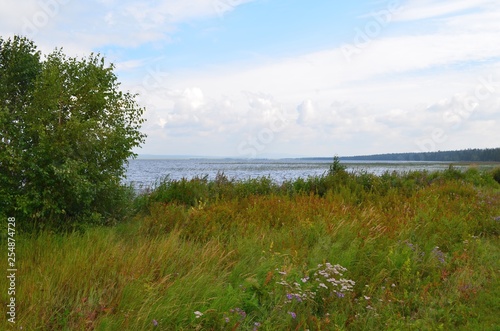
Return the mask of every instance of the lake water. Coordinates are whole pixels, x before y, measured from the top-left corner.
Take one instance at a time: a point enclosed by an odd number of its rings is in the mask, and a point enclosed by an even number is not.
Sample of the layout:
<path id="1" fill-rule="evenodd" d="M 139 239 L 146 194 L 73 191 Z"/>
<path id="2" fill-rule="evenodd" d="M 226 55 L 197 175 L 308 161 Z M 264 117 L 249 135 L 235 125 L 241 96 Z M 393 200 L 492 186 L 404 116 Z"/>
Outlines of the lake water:
<path id="1" fill-rule="evenodd" d="M 245 179 L 267 176 L 277 182 L 282 182 L 286 180 L 295 179 L 300 177 L 304 178 L 321 175 L 328 171 L 332 160 L 315 160 L 293 159 L 271 160 L 213 159 L 137 159 L 130 160 L 127 170 L 127 178 L 123 181 L 127 184 L 131 184 L 138 189 L 150 186 L 157 180 L 167 176 L 171 179 L 192 178 L 198 176 L 206 176 L 210 179 L 214 179 L 218 172 L 223 172 L 228 178 Z M 379 175 L 387 171 L 396 171 L 401 172 L 413 170 L 426 170 L 431 171 L 448 169 L 449 162 L 438 163 L 434 162 L 390 162 L 356 161 L 354 162 L 341 162 L 347 166 L 347 171 L 364 171 Z M 468 167 L 463 165 L 453 165 L 459 167 Z"/>

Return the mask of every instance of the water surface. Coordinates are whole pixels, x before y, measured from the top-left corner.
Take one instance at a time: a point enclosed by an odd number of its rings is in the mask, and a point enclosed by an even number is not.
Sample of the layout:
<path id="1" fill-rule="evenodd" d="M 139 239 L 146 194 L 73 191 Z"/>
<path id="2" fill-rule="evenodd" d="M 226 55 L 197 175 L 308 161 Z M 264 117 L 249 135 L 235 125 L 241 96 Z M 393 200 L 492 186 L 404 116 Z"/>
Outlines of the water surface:
<path id="1" fill-rule="evenodd" d="M 130 160 L 127 169 L 127 178 L 123 181 L 127 184 L 131 184 L 138 189 L 150 186 L 157 180 L 167 176 L 172 179 L 200 177 L 207 176 L 210 180 L 215 179 L 218 172 L 222 172 L 229 178 L 239 180 L 267 176 L 278 183 L 287 180 L 321 175 L 328 171 L 332 160 L 319 160 L 287 159 L 273 160 L 265 159 L 259 160 L 253 159 L 136 159 Z M 378 175 L 382 174 L 387 171 L 395 171 L 400 172 L 416 170 L 426 170 L 430 171 L 443 170 L 449 167 L 450 162 L 410 162 L 388 161 L 382 162 L 364 161 L 341 162 L 346 166 L 348 171 L 364 171 Z M 467 168 L 468 164 L 453 164 L 458 168 Z"/>

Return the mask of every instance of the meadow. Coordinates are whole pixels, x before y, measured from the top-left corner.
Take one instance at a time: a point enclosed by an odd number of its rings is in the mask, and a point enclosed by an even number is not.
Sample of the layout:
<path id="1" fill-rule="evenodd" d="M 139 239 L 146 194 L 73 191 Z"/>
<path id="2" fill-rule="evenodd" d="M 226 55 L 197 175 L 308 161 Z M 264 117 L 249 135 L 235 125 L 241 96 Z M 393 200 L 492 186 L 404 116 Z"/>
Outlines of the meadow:
<path id="1" fill-rule="evenodd" d="M 17 235 L 17 322 L 11 329 L 36 330 L 500 330 L 500 241 L 500 169 L 485 171 L 472 167 L 463 172 L 453 168 L 438 172 L 415 171 L 403 173 L 388 172 L 378 176 L 364 172 L 350 173 L 335 163 L 326 175 L 276 183 L 267 177 L 236 181 L 220 173 L 213 181 L 203 177 L 178 180 L 164 179 L 157 182 L 152 189 L 130 201 L 129 219 L 110 226 L 92 227 L 67 233 L 60 233 L 48 230 Z M 8 279 L 1 277 L 0 288 L 6 289 Z M 2 290 L 4 307 L 6 293 Z"/>

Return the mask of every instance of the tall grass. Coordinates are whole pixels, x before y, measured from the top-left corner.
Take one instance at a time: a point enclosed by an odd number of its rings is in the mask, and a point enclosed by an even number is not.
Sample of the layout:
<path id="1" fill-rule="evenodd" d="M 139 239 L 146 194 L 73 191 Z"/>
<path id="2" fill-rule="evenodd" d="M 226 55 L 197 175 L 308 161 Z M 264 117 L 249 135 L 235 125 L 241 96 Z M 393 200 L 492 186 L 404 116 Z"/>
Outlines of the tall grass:
<path id="1" fill-rule="evenodd" d="M 493 174 L 471 169 L 461 172 L 451 168 L 443 172 L 386 173 L 378 176 L 362 172 L 348 173 L 343 169 L 323 176 L 299 179 L 278 184 L 266 177 L 238 182 L 219 174 L 214 182 L 201 177 L 176 181 L 167 178 L 156 185 L 155 189 L 135 201 L 137 217 L 112 227 L 95 227 L 83 233 L 59 234 L 44 232 L 37 235 L 19 235 L 17 242 L 18 265 L 17 318 L 16 328 L 27 330 L 386 330 L 496 330 L 499 324 L 499 243 L 500 187 Z M 6 278 L 1 278 L 0 287 L 7 288 Z M 5 305 L 7 299 L 3 290 L 2 299 Z"/>

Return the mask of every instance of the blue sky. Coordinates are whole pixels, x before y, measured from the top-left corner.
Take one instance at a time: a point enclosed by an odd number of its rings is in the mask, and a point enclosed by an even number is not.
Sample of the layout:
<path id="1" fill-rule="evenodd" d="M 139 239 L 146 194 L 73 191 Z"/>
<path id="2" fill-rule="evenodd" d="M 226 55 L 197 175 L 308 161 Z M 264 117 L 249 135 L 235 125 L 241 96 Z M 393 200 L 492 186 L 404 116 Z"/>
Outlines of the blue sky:
<path id="1" fill-rule="evenodd" d="M 320 0 L 313 2 L 294 0 L 121 0 L 91 0 L 84 2 L 72 0 L 1 0 L 0 33 L 4 38 L 17 34 L 28 35 L 46 54 L 58 46 L 71 56 L 84 56 L 92 52 L 100 52 L 114 65 L 123 89 L 139 94 L 138 100 L 146 109 L 144 131 L 149 137 L 139 152 L 143 154 L 259 157 L 356 155 L 392 152 L 422 152 L 453 149 L 499 147 L 500 88 L 500 3 L 496 0 L 366 0 L 352 1 Z"/>

